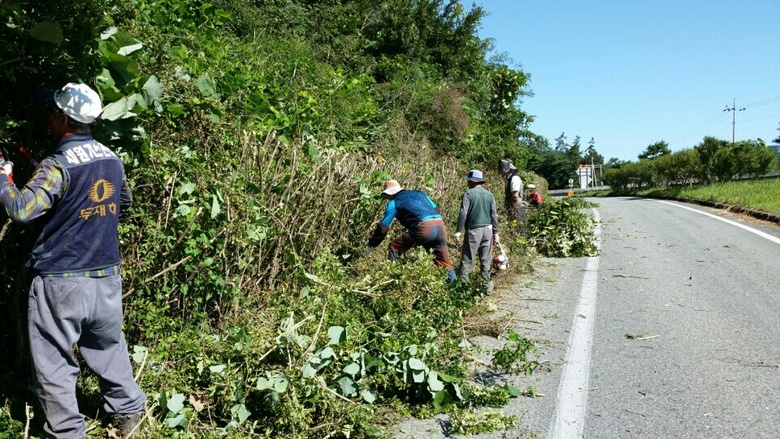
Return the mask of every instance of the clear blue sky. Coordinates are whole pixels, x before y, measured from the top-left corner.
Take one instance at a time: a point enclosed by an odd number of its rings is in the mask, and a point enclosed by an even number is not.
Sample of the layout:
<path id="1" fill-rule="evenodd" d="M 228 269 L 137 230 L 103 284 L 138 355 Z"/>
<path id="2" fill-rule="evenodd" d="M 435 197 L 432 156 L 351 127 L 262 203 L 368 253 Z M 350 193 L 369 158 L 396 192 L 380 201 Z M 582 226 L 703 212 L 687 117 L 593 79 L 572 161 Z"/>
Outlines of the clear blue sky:
<path id="1" fill-rule="evenodd" d="M 554 147 L 554 139 L 564 132 L 569 143 L 579 134 L 584 149 L 594 137 L 596 150 L 607 159 L 634 160 L 650 144 L 664 139 L 673 152 L 693 147 L 706 135 L 731 141 L 733 116 L 736 115 L 736 140 L 762 138 L 768 145 L 780 132 L 780 0 L 473 0 L 489 14 L 483 20 L 479 37 L 494 39 L 494 54 L 506 54 L 511 60 L 510 65 L 531 75 L 530 88 L 534 95 L 523 99 L 520 108 L 536 117 L 530 130 L 547 138 Z M 728 112 L 722 110 L 732 107 L 733 99 L 742 111 Z M 464 7 L 472 4 L 463 0 Z"/>

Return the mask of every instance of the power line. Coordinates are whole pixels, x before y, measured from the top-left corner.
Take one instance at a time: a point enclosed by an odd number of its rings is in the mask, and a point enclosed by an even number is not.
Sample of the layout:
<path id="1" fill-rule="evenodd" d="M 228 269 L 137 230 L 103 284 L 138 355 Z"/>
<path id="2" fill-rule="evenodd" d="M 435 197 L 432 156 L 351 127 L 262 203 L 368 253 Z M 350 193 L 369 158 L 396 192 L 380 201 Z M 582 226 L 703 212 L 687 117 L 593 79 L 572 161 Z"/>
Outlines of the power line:
<path id="1" fill-rule="evenodd" d="M 706 132 L 713 128 L 718 126 L 727 120 L 728 116 L 725 112 L 732 112 L 732 143 L 735 139 L 736 112 L 763 106 L 780 103 L 780 95 L 776 97 L 755 101 L 743 106 L 742 108 L 737 108 L 734 100 L 731 107 L 728 106 L 723 110 L 707 119 L 698 125 L 671 138 L 667 139 L 668 142 L 677 142 Z M 757 119 L 750 119 L 745 121 L 751 121 Z M 767 117 L 762 117 L 762 119 Z"/>
<path id="2" fill-rule="evenodd" d="M 780 116 L 780 113 L 776 113 L 778 114 L 774 114 L 766 116 L 759 117 L 751 119 L 743 120 L 743 122 L 749 122 L 766 119 L 770 118 L 774 118 Z"/>
<path id="3" fill-rule="evenodd" d="M 706 120 L 700 124 L 674 137 L 668 139 L 669 142 L 674 142 L 682 140 L 699 134 L 707 131 L 711 128 L 719 125 L 727 119 L 727 115 L 722 112 L 720 112 Z"/>
<path id="4" fill-rule="evenodd" d="M 753 102 L 749 104 L 745 105 L 745 108 L 752 108 L 757 107 L 774 104 L 780 102 L 780 96 L 776 96 L 776 97 L 766 99 Z"/>

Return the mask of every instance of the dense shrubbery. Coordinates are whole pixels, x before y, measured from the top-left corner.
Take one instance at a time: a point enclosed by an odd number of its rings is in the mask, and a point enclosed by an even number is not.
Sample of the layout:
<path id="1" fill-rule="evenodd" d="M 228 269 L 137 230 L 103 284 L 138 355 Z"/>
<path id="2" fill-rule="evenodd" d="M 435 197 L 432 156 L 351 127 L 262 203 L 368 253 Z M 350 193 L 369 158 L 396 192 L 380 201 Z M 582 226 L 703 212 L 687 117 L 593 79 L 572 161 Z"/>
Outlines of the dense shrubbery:
<path id="1" fill-rule="evenodd" d="M 594 219 L 580 210 L 586 207 L 590 207 L 590 203 L 578 198 L 566 198 L 558 200 L 548 200 L 528 215 L 528 241 L 530 245 L 542 254 L 549 257 L 571 257 L 594 256 L 599 252 L 593 242 Z"/>

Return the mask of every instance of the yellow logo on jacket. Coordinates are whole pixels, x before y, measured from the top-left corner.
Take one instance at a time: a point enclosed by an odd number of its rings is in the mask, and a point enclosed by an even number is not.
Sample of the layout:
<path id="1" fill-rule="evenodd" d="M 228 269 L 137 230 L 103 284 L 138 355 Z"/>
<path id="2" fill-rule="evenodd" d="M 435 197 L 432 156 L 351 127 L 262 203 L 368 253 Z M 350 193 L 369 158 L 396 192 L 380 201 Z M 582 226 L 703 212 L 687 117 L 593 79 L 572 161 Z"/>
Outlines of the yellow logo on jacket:
<path id="1" fill-rule="evenodd" d="M 104 179 L 100 179 L 93 185 L 88 195 L 91 200 L 97 203 L 99 203 L 111 197 L 115 192 L 115 187 L 111 183 Z"/>
<path id="2" fill-rule="evenodd" d="M 116 191 L 115 186 L 106 180 L 104 179 L 100 179 L 93 185 L 88 194 L 90 200 L 96 203 L 101 203 L 111 197 Z M 80 217 L 86 220 L 93 216 L 106 216 L 107 212 L 116 215 L 117 209 L 116 203 L 111 203 L 107 204 L 99 204 L 99 205 L 81 210 Z"/>

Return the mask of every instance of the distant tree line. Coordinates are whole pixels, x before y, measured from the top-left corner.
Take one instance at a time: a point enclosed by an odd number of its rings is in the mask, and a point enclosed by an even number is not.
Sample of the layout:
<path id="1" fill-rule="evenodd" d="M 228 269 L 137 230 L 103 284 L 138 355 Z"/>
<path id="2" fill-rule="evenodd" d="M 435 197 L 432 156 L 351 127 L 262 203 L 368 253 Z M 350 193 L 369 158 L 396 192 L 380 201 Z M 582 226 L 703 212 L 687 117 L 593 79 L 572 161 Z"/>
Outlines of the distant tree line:
<path id="1" fill-rule="evenodd" d="M 703 184 L 748 178 L 754 178 L 765 174 L 777 167 L 778 155 L 760 139 L 739 141 L 734 143 L 708 136 L 693 148 L 672 153 L 665 142 L 661 141 L 650 145 L 639 156 L 639 162 L 613 163 L 605 172 L 605 180 L 612 188 L 620 189 L 687 184 Z"/>
<path id="2" fill-rule="evenodd" d="M 566 133 L 562 133 L 559 137 L 555 139 L 555 144 L 552 148 L 545 138 L 529 145 L 530 155 L 527 165 L 528 169 L 545 178 L 548 182 L 550 188 L 562 188 L 567 187 L 569 178 L 576 178 L 576 171 L 581 164 L 604 164 L 604 157 L 597 152 L 594 138 L 589 139 L 588 146 L 583 151 L 581 138 L 578 134 L 568 143 Z"/>

